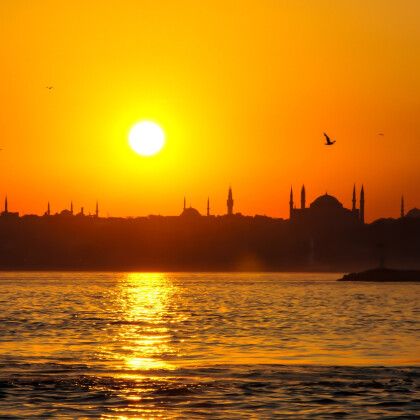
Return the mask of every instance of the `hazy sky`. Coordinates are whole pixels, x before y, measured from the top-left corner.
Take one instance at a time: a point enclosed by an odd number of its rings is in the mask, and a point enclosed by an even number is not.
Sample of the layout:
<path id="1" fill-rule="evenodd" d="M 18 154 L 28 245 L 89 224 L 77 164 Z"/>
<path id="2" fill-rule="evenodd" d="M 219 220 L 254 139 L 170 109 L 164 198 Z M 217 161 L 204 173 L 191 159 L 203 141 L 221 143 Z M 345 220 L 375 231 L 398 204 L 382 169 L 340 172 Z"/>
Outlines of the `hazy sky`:
<path id="1" fill-rule="evenodd" d="M 399 216 L 401 193 L 405 196 L 406 210 L 420 205 L 420 0 L 252 0 L 221 1 L 97 0 L 0 0 L 0 169 L 0 197 L 8 194 L 10 211 L 43 214 L 49 199 L 52 212 L 61 211 L 73 200 L 75 208 L 93 212 L 98 199 L 102 215 L 131 216 L 154 214 L 174 215 L 182 212 L 183 198 L 204 215 L 208 196 L 213 214 L 225 214 L 228 187 L 232 185 L 236 211 L 251 215 L 260 214 L 287 218 L 290 187 L 294 187 L 296 198 L 305 183 L 308 204 L 327 190 L 349 208 L 354 183 L 365 186 L 366 220 Z M 166 145 L 159 155 L 141 158 L 128 146 L 128 132 L 137 121 L 150 120 L 160 124 L 166 135 Z M 323 131 L 338 142 L 331 147 L 324 146 Z"/>

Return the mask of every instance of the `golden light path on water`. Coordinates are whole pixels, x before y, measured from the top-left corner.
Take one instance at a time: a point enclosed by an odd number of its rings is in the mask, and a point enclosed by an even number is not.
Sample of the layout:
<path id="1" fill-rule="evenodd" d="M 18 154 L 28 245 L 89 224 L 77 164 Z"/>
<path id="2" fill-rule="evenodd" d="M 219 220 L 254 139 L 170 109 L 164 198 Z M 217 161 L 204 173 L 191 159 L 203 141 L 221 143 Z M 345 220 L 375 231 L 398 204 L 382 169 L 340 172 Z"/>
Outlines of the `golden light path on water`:
<path id="1" fill-rule="evenodd" d="M 144 395 L 154 391 L 159 383 L 164 386 L 171 376 L 166 374 L 157 376 L 147 374 L 148 371 L 171 371 L 175 369 L 176 365 L 164 359 L 172 356 L 176 358 L 178 351 L 171 342 L 174 331 L 170 326 L 181 321 L 187 317 L 175 313 L 169 314 L 168 309 L 177 291 L 169 276 L 159 273 L 128 273 L 119 278 L 116 288 L 112 290 L 109 297 L 112 309 L 117 319 L 116 323 L 119 327 L 112 340 L 113 345 L 100 347 L 100 358 L 115 364 L 113 377 L 128 382 L 131 386 L 122 386 L 118 391 L 117 395 L 131 401 L 130 408 L 120 409 L 114 406 L 112 415 L 102 415 L 103 419 L 157 419 L 165 417 L 165 410 L 157 407 L 144 408 Z M 154 383 L 149 387 L 143 385 L 151 381 Z M 125 414 L 119 415 L 120 410 Z M 129 410 L 130 416 L 126 416 Z"/>
<path id="2" fill-rule="evenodd" d="M 274 289 L 267 287 L 266 280 L 249 282 L 254 275 L 230 275 L 227 281 L 222 274 L 212 276 L 211 280 L 203 281 L 202 276 L 156 273 L 129 273 L 117 275 L 116 283 L 103 298 L 108 322 L 99 351 L 99 356 L 103 361 L 126 371 L 170 370 L 193 365 L 198 361 L 202 365 L 234 363 L 239 364 L 271 363 L 318 364 L 345 364 L 358 365 L 376 364 L 382 356 L 396 364 L 405 364 L 418 361 L 413 355 L 401 354 L 401 348 L 409 349 L 413 346 L 412 337 L 406 334 L 400 336 L 399 324 L 405 320 L 404 307 L 400 307 L 393 316 L 393 322 L 397 328 L 390 335 L 388 323 L 382 327 L 384 319 L 377 306 L 377 291 L 371 288 L 361 295 L 353 286 L 333 285 L 337 290 L 307 286 L 282 283 Z M 390 293 L 380 299 L 386 299 L 384 305 L 395 307 L 394 301 L 397 297 Z M 337 305 L 336 296 L 343 300 L 343 305 Z M 403 300 L 404 294 L 399 293 L 398 299 Z M 381 341 L 379 353 L 375 350 Z"/>
<path id="3" fill-rule="evenodd" d="M 177 365 L 165 360 L 178 356 L 179 350 L 174 347 L 172 338 L 175 331 L 172 326 L 188 318 L 173 310 L 174 301 L 173 297 L 177 292 L 177 287 L 173 285 L 171 278 L 167 275 L 159 273 L 127 273 L 120 279 L 116 288 L 111 293 L 110 299 L 114 313 L 118 318 L 117 324 L 119 328 L 112 340 L 116 345 L 110 348 L 100 347 L 101 357 L 113 361 L 122 363 L 119 367 L 124 370 L 143 371 L 160 369 L 171 370 L 175 369 Z"/>

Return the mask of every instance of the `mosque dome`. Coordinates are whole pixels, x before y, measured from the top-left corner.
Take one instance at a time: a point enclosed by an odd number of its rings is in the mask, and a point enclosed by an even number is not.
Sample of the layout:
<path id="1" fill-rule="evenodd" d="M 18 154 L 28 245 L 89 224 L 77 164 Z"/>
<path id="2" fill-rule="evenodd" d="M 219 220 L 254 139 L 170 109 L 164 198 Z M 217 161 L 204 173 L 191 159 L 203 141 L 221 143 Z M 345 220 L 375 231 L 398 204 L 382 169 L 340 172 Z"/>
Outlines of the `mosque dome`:
<path id="1" fill-rule="evenodd" d="M 406 217 L 415 218 L 420 218 L 420 209 L 414 208 L 407 212 Z"/>
<path id="2" fill-rule="evenodd" d="M 60 213 L 61 216 L 72 216 L 73 214 L 70 210 L 64 209 L 66 210 L 62 210 Z"/>
<path id="3" fill-rule="evenodd" d="M 334 197 L 326 193 L 325 195 L 318 197 L 315 201 L 310 204 L 310 208 L 322 210 L 326 210 L 341 209 L 343 208 L 343 205 Z"/>
<path id="4" fill-rule="evenodd" d="M 194 217 L 201 216 L 201 214 L 195 208 L 189 207 L 190 208 L 185 208 L 181 214 L 181 216 L 186 217 Z"/>

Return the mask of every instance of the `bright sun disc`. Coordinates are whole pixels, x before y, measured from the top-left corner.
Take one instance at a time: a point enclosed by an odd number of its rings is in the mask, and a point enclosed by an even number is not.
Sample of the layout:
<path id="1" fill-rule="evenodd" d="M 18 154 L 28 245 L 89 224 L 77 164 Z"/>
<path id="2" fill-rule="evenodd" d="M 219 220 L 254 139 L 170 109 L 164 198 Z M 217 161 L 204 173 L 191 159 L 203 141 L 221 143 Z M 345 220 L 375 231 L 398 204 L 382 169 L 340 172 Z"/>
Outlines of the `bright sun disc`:
<path id="1" fill-rule="evenodd" d="M 148 156 L 152 155 L 156 153 L 163 147 L 164 143 L 164 134 L 161 128 L 156 124 L 152 122 L 148 122 L 144 121 L 137 124 L 132 128 L 129 134 L 129 143 L 132 149 L 137 153 L 144 156 Z"/>

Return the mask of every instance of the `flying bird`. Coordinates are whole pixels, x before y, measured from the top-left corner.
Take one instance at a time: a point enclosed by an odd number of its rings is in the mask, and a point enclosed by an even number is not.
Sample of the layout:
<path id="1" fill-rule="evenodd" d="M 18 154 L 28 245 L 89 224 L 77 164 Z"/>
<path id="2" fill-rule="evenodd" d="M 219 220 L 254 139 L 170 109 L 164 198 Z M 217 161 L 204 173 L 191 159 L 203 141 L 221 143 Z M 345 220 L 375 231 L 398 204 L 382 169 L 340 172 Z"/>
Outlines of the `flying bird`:
<path id="1" fill-rule="evenodd" d="M 333 140 L 335 141 L 331 141 L 329 137 L 325 132 L 324 135 L 326 137 L 326 141 L 328 141 L 324 144 L 327 145 L 332 145 L 337 141 Z"/>
<path id="2" fill-rule="evenodd" d="M 46 86 L 46 88 L 50 90 L 53 89 L 53 86 Z"/>
<path id="3" fill-rule="evenodd" d="M 384 136 L 384 134 L 383 133 L 379 133 L 380 136 Z"/>

